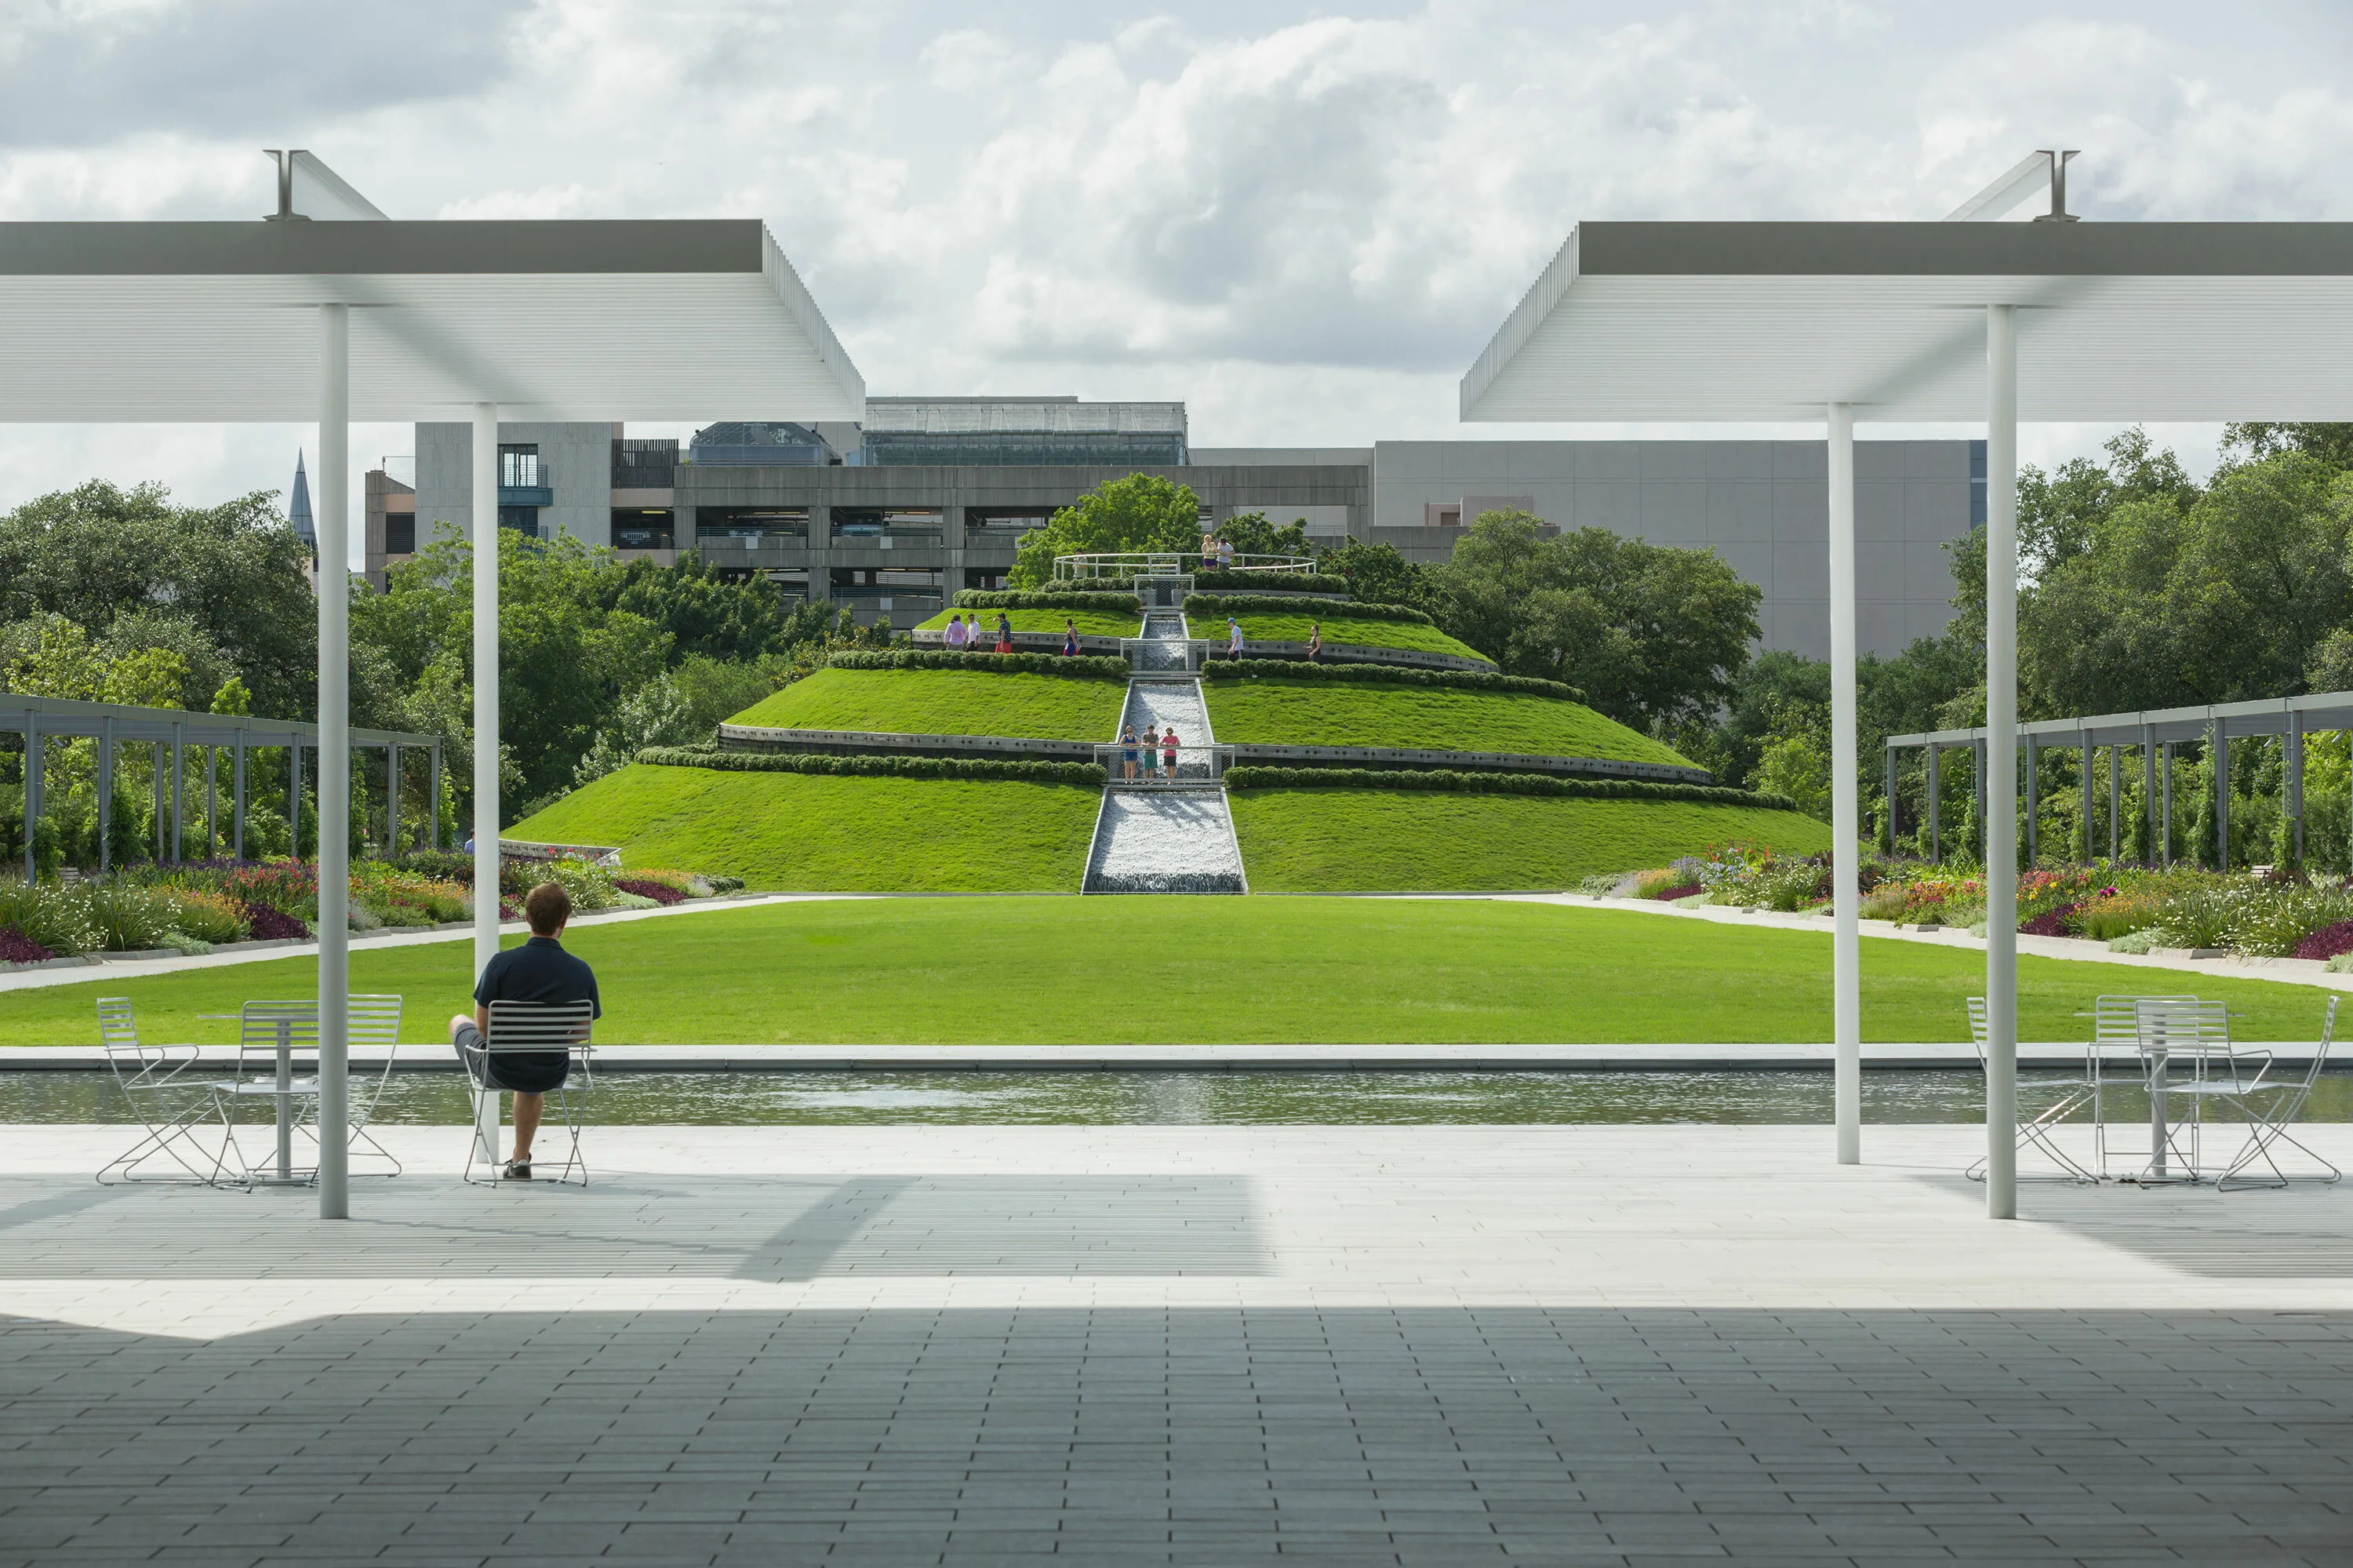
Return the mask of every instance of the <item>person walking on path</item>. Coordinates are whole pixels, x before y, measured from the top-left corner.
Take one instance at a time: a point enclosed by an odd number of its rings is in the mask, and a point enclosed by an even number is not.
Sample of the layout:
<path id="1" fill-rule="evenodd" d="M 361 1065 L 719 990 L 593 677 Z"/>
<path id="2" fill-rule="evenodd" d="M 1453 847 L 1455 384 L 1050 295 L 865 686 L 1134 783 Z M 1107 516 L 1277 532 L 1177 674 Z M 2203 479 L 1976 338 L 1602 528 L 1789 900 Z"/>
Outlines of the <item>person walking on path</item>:
<path id="1" fill-rule="evenodd" d="M 1323 646 L 1319 623 L 1311 623 L 1311 630 L 1307 647 L 1307 656 L 1310 661 L 1319 660 Z"/>
<path id="2" fill-rule="evenodd" d="M 1061 652 L 1065 657 L 1075 657 L 1079 652 L 1078 635 L 1071 619 L 1066 616 L 1065 626 L 1065 637 Z"/>
<path id="3" fill-rule="evenodd" d="M 450 1019 L 451 1042 L 460 1057 L 489 1088 L 512 1092 L 514 1152 L 500 1171 L 510 1180 L 531 1180 L 533 1144 L 542 1116 L 544 1094 L 565 1085 L 572 1057 L 569 1051 L 489 1053 L 484 1040 L 491 1027 L 491 1003 L 501 1000 L 544 1003 L 589 1001 L 592 1018 L 602 1016 L 596 980 L 587 963 L 562 948 L 560 940 L 573 908 L 567 893 L 557 884 L 544 883 L 531 889 L 522 901 L 531 936 L 522 946 L 497 953 L 485 967 L 473 994 L 477 1008 L 471 1019 L 461 1013 Z"/>
<path id="4" fill-rule="evenodd" d="M 1168 781 L 1173 782 L 1176 779 L 1178 761 L 1178 744 L 1177 734 L 1172 723 L 1164 732 L 1165 776 Z"/>
<path id="5" fill-rule="evenodd" d="M 1132 725 L 1124 726 L 1123 742 L 1124 749 L 1124 775 L 1125 781 L 1135 781 L 1137 770 L 1138 747 L 1137 737 Z"/>
<path id="6" fill-rule="evenodd" d="M 952 614 L 951 620 L 943 635 L 944 645 L 949 650 L 961 651 L 967 649 L 970 641 L 970 633 L 960 614 Z"/>
<path id="7" fill-rule="evenodd" d="M 1001 654 L 1008 654 L 1014 652 L 1013 630 L 1008 614 L 1001 609 L 997 620 L 995 652 Z"/>
<path id="8" fill-rule="evenodd" d="M 1145 781 L 1150 782 L 1157 766 L 1159 745 L 1157 725 L 1148 725 L 1142 739 L 1141 751 L 1142 770 Z"/>
<path id="9" fill-rule="evenodd" d="M 1229 616 L 1229 636 L 1228 657 L 1236 660 L 1242 659 L 1244 652 L 1244 641 L 1241 630 L 1236 618 Z"/>

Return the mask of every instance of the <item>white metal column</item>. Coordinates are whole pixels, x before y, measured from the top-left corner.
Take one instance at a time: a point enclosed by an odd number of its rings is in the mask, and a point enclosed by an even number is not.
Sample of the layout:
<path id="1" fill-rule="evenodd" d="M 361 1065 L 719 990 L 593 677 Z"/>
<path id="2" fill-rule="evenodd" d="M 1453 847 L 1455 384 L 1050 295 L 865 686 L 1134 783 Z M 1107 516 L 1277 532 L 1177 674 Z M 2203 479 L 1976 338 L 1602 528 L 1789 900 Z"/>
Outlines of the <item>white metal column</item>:
<path id="1" fill-rule="evenodd" d="M 323 341 L 317 496 L 319 675 L 317 771 L 319 990 L 318 1187 L 322 1219 L 348 1219 L 347 1047 L 350 758 L 348 729 L 348 575 L 349 308 L 340 303 L 322 306 Z"/>
<path id="2" fill-rule="evenodd" d="M 1831 403 L 1827 408 L 1829 570 L 1831 639 L 1834 914 L 1833 975 L 1834 1089 L 1837 1161 L 1855 1165 L 1861 1160 L 1858 842 L 1860 830 L 1857 773 L 1855 523 L 1852 409 L 1848 404 Z"/>
<path id="3" fill-rule="evenodd" d="M 1989 831 L 1985 863 L 1988 933 L 1986 991 L 1989 1032 L 1986 1070 L 1987 1139 L 1986 1189 L 1989 1218 L 2016 1217 L 2016 768 L 2017 380 L 2015 307 L 1997 303 L 1989 307 L 1987 346 L 1988 394 L 1987 672 L 1988 807 Z"/>
<path id="4" fill-rule="evenodd" d="M 495 403 L 478 403 L 473 410 L 471 441 L 471 499 L 474 706 L 474 970 L 478 979 L 499 949 L 500 902 L 500 812 L 499 607 L 498 408 Z M 495 1166 L 500 1113 L 499 1096 L 484 1095 L 476 1125 L 477 1159 Z"/>

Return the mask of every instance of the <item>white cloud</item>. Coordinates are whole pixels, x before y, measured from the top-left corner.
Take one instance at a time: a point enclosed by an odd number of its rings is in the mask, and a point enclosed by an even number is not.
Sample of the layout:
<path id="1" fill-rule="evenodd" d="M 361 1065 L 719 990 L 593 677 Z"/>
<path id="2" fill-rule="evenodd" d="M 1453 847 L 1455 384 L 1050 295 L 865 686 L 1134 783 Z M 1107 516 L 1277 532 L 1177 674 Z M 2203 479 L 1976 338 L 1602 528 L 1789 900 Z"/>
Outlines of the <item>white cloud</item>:
<path id="1" fill-rule="evenodd" d="M 765 217 L 876 390 L 1185 397 L 1200 444 L 1336 444 L 1452 433 L 1455 379 L 1579 217 L 1936 217 L 2030 148 L 2067 137 L 2078 210 L 2106 217 L 2346 217 L 2353 203 L 2344 26 L 2279 26 L 2165 0 L 2083 0 L 2060 22 L 2023 0 L 1992 0 L 1965 25 L 1926 7 L 1814 0 L 1765 6 L 1706 0 L 1645 8 L 1568 0 L 1440 0 L 1316 15 L 1314 1 L 823 5 L 806 0 L 550 0 L 458 11 L 306 8 L 297 27 L 284 0 L 206 6 L 199 48 L 193 3 L 0 9 L 0 217 L 255 217 L 270 204 L 262 145 L 309 144 L 396 216 Z M 218 434 L 135 440 L 9 431 L 0 503 L 87 475 L 163 476 L 195 496 L 284 485 L 289 440 Z M 181 80 L 208 50 L 237 59 L 236 101 Z M 70 80 L 93 102 L 61 106 L 57 82 Z M 788 411 L 712 408 L 712 418 Z"/>

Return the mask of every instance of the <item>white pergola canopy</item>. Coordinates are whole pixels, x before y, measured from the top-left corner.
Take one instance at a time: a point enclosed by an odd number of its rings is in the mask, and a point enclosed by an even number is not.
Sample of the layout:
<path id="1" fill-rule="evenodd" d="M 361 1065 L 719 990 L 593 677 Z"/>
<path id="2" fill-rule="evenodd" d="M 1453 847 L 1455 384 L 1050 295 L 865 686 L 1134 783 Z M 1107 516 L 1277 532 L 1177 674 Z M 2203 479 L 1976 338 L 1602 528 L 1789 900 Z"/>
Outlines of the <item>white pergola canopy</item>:
<path id="1" fill-rule="evenodd" d="M 2063 216 L 2063 157 L 2044 153 L 2054 190 L 2052 218 L 2025 224 L 1711 222 L 1586 223 L 1577 228 L 1461 381 L 1461 415 L 1467 421 L 1823 421 L 1827 431 L 1835 913 L 1832 997 L 1839 1160 L 1861 1159 L 1853 437 L 1856 421 L 1983 420 L 1988 433 L 1986 820 L 2010 821 L 2016 797 L 2016 437 L 2019 421 L 2353 419 L 2353 224 L 2086 224 Z M 1993 1218 L 2015 1217 L 2016 969 L 2014 839 L 1987 836 L 1987 1204 Z M 2036 168 L 2031 157 L 1972 208 Z"/>
<path id="2" fill-rule="evenodd" d="M 864 382 L 763 223 L 746 220 L 317 222 L 0 223 L 0 335 L 10 371 L 0 378 L 0 419 L 13 422 L 299 421 L 319 415 L 320 305 L 349 305 L 350 418 L 365 422 L 459 418 L 486 400 L 514 419 L 691 419 L 729 416 L 858 421 L 863 417 Z"/>
<path id="3" fill-rule="evenodd" d="M 2353 415 L 2353 224 L 1590 222 L 1578 226 L 1461 381 L 1461 415 L 1465 421 L 1767 421 L 1820 418 L 1825 404 L 1846 403 L 1862 421 L 1982 420 L 1986 415 L 1984 305 L 2017 306 L 2019 418 L 2037 421 L 2318 419 Z"/>

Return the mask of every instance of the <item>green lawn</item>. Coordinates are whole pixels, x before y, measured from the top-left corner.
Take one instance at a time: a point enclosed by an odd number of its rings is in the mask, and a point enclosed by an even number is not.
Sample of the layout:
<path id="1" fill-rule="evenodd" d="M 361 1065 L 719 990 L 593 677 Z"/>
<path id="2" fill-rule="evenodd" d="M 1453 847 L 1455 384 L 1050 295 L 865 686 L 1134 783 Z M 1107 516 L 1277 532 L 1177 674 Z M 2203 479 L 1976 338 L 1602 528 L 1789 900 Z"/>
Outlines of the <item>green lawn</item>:
<path id="1" fill-rule="evenodd" d="M 1554 698 L 1499 692 L 1305 680 L 1208 680 L 1202 684 L 1215 736 L 1221 743 L 1264 743 L 1504 752 L 1692 766 L 1669 747 L 1576 703 Z"/>
<path id="2" fill-rule="evenodd" d="M 1077 891 L 1101 799 L 1097 789 L 997 780 L 972 781 L 741 773 L 634 764 L 585 787 L 509 831 L 522 840 L 619 845 L 626 864 L 669 866 L 741 875 L 753 889 L 798 891 Z"/>
<path id="3" fill-rule="evenodd" d="M 1137 616 L 1091 610 L 1068 611 L 1029 609 L 1003 610 L 1016 632 L 1063 632 L 1066 615 L 1082 636 L 1132 638 L 1140 635 L 1141 624 Z M 986 630 L 993 638 L 997 611 L 986 609 L 977 611 L 946 610 L 919 624 L 917 630 L 938 630 L 946 627 L 951 614 L 961 614 L 968 620 L 979 617 Z"/>
<path id="4" fill-rule="evenodd" d="M 745 726 L 920 734 L 992 736 L 1090 741 L 1113 739 L 1125 699 L 1125 685 L 1115 680 L 958 670 L 857 670 L 827 668 L 769 696 L 728 722 Z"/>
<path id="5" fill-rule="evenodd" d="M 607 1015 L 598 1033 L 604 1043 L 751 1044 L 1464 1043 L 1824 1043 L 1830 1034 L 1830 933 L 1754 929 L 1635 913 L 1480 902 L 1177 897 L 877 900 L 709 912 L 575 931 L 567 943 L 596 967 Z M 12 992 L 0 1014 L 0 1044 L 93 1044 L 96 995 L 130 995 L 148 1039 L 222 1041 L 224 1025 L 195 1019 L 253 996 L 303 994 L 316 973 L 311 959 Z M 1983 958 L 1971 952 L 1867 938 L 1862 944 L 1863 1035 L 1881 1042 L 1963 1041 L 1965 999 L 1982 989 Z M 468 995 L 468 943 L 353 953 L 353 988 L 406 996 L 405 1039 L 429 1040 Z M 2081 1040 L 2084 1010 L 2098 993 L 2147 990 L 2149 971 L 2029 957 L 2020 961 L 2021 1030 L 2027 1040 Z M 2194 988 L 2244 1014 L 2233 1030 L 2248 1040 L 2313 1039 L 2325 997 L 2308 987 L 2200 975 Z"/>
<path id="6" fill-rule="evenodd" d="M 1651 868 L 1728 839 L 1759 840 L 1784 853 L 1810 853 L 1831 847 L 1829 827 L 1798 812 L 1672 801 L 1601 800 L 1525 796 L 1333 789 L 1233 791 L 1231 815 L 1253 892 L 1562 890 L 1588 874 Z"/>
<path id="7" fill-rule="evenodd" d="M 1431 626 L 1388 620 L 1350 618 L 1341 615 L 1323 616 L 1246 613 L 1237 617 L 1247 640 L 1306 642 L 1312 626 L 1320 626 L 1326 646 L 1355 645 L 1444 654 L 1492 662 L 1475 650 Z M 1192 635 L 1223 643 L 1225 633 L 1223 618 L 1187 618 Z"/>

